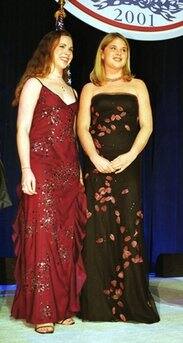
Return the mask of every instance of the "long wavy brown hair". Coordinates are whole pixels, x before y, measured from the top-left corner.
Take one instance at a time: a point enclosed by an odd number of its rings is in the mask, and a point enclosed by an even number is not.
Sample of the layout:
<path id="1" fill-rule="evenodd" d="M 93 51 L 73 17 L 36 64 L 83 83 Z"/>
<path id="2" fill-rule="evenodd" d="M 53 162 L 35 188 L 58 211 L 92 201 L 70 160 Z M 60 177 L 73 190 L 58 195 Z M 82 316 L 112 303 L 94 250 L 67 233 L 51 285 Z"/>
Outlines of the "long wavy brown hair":
<path id="1" fill-rule="evenodd" d="M 95 85 L 100 86 L 106 81 L 104 63 L 102 57 L 102 53 L 107 45 L 111 43 L 115 38 L 119 38 L 125 42 L 127 49 L 128 55 L 126 63 L 124 67 L 123 68 L 123 80 L 128 81 L 129 81 L 134 77 L 131 72 L 130 67 L 130 47 L 128 42 L 126 38 L 121 34 L 117 32 L 113 32 L 109 33 L 103 38 L 98 47 L 95 60 L 94 67 L 91 73 L 90 74 L 90 79 Z"/>
<path id="2" fill-rule="evenodd" d="M 70 33 L 65 30 L 61 30 L 63 31 L 52 31 L 46 34 L 41 40 L 31 59 L 29 61 L 27 65 L 26 69 L 19 82 L 17 85 L 15 92 L 15 96 L 12 102 L 13 107 L 14 106 L 18 105 L 21 93 L 24 85 L 27 80 L 32 77 L 39 77 L 43 78 L 45 77 L 50 73 L 53 60 L 53 54 L 54 50 L 58 44 L 61 37 L 62 36 L 67 36 L 71 38 L 72 38 Z M 68 81 L 68 77 L 67 68 L 65 68 L 63 74 L 63 78 L 67 83 Z"/>

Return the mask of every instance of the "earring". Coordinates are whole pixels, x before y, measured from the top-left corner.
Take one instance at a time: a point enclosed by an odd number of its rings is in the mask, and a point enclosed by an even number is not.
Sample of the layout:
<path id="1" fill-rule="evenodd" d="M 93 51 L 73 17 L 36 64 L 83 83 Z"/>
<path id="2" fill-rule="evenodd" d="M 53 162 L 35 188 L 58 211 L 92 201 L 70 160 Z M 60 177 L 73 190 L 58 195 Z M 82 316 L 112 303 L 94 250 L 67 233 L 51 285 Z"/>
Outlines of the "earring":
<path id="1" fill-rule="evenodd" d="M 70 86 L 72 82 L 71 77 L 70 65 L 68 65 L 67 70 L 67 75 L 68 83 Z"/>

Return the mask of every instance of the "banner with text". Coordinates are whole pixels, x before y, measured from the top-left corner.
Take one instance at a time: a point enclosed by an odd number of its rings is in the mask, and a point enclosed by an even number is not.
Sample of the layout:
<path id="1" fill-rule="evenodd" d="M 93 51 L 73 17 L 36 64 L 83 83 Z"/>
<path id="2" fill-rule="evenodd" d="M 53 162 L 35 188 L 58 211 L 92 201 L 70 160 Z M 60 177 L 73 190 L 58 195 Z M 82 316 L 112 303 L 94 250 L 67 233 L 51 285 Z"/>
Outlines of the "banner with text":
<path id="1" fill-rule="evenodd" d="M 124 34 L 127 38 L 139 40 L 163 40 L 181 36 L 183 35 L 183 0 L 104 0 L 71 0 L 66 2 L 64 8 L 79 19 L 92 26 L 100 30 L 107 32 L 115 31 Z"/>

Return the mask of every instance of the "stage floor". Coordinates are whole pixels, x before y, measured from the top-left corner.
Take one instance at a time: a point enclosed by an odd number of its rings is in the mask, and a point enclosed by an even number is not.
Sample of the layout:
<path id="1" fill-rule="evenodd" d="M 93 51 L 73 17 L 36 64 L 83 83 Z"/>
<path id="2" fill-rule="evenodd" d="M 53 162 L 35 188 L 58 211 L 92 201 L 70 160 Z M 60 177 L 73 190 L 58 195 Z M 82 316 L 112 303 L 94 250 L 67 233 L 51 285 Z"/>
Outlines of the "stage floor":
<path id="1" fill-rule="evenodd" d="M 159 278 L 152 276 L 150 278 L 150 288 L 156 302 L 161 319 L 160 323 L 150 324 L 137 324 L 116 322 L 118 323 L 104 322 L 106 323 L 83 322 L 75 317 L 76 324 L 72 326 L 66 326 L 56 325 L 54 334 L 50 335 L 40 335 L 35 332 L 31 326 L 20 320 L 15 320 L 10 317 L 10 310 L 15 289 L 15 285 L 0 286 L 0 343 L 37 343 L 41 342 L 46 343 L 119 343 L 183 343 L 183 278 Z"/>

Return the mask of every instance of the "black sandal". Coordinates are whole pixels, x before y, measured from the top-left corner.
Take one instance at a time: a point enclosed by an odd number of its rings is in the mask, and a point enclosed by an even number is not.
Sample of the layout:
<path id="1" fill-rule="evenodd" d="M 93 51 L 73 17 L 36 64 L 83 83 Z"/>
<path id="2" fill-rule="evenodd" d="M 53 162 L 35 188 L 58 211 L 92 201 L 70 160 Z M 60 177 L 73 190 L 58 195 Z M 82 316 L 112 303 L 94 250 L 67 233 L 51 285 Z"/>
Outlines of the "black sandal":
<path id="1" fill-rule="evenodd" d="M 73 318 L 67 318 L 59 322 L 57 322 L 57 324 L 64 325 L 71 325 L 75 324 L 75 320 L 74 322 Z"/>

